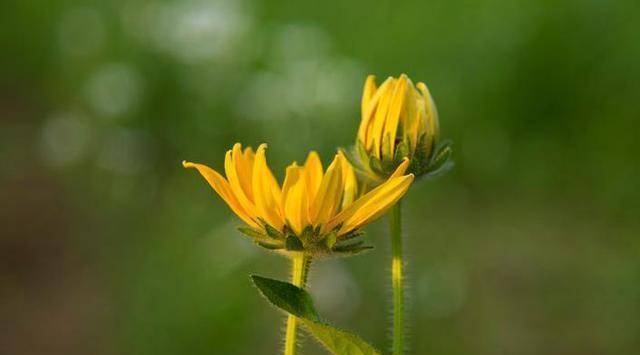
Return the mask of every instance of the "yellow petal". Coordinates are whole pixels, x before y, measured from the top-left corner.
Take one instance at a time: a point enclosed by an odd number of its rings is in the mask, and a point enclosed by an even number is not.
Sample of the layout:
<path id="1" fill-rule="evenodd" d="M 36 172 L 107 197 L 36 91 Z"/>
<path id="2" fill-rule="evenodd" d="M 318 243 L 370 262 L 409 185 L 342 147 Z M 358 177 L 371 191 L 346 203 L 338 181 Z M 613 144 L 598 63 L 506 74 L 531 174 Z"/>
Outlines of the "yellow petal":
<path id="1" fill-rule="evenodd" d="M 373 119 L 372 127 L 370 132 L 371 134 L 368 138 L 368 146 L 373 150 L 374 154 L 377 158 L 380 158 L 380 147 L 382 142 L 383 136 L 382 136 L 386 118 L 391 102 L 392 96 L 392 92 L 396 85 L 396 79 L 390 77 L 389 85 L 385 88 L 385 92 L 381 97 Z M 383 90 L 382 86 L 379 91 L 379 92 Z"/>
<path id="2" fill-rule="evenodd" d="M 313 201 L 316 195 L 321 183 L 323 174 L 323 169 L 321 161 L 317 152 L 311 151 L 308 156 L 305 162 L 304 167 L 307 183 L 308 195 L 309 201 Z"/>
<path id="3" fill-rule="evenodd" d="M 255 219 L 256 215 L 254 203 L 248 198 L 245 188 L 251 190 L 250 186 L 243 186 L 242 180 L 245 184 L 251 182 L 251 177 L 246 177 L 247 172 L 243 170 L 243 158 L 241 149 L 241 145 L 238 143 L 234 145 L 233 150 L 226 153 L 225 160 L 225 172 L 232 191 L 238 201 L 245 211 Z"/>
<path id="4" fill-rule="evenodd" d="M 393 92 L 389 110 L 388 110 L 383 132 L 382 137 L 389 137 L 390 144 L 385 148 L 389 150 L 381 153 L 389 159 L 393 159 L 395 148 L 395 142 L 400 116 L 404 107 L 407 94 L 407 77 L 403 73 L 397 81 Z"/>
<path id="5" fill-rule="evenodd" d="M 243 188 L 249 200 L 253 202 L 253 190 L 252 185 L 253 169 L 255 157 L 255 153 L 251 147 L 244 148 L 244 150 L 241 158 L 235 157 L 236 161 L 238 165 L 239 177 Z"/>
<path id="6" fill-rule="evenodd" d="M 408 91 L 406 109 L 403 128 L 404 139 L 410 143 L 410 152 L 413 154 L 416 148 L 419 135 L 420 126 L 425 113 L 424 108 L 424 100 L 421 94 L 410 84 Z"/>
<path id="7" fill-rule="evenodd" d="M 257 215 L 261 217 L 268 223 L 276 229 L 281 230 L 284 224 L 284 221 L 281 215 L 281 191 L 279 186 L 271 171 L 267 165 L 265 152 L 266 144 L 261 144 L 257 150 L 254 163 L 252 183 L 254 199 Z"/>
<path id="8" fill-rule="evenodd" d="M 368 103 L 368 106 L 363 113 L 363 114 L 359 131 L 359 136 L 368 152 L 373 146 L 374 138 L 372 134 L 375 120 L 374 115 L 377 117 L 381 100 L 384 98 L 392 87 L 394 79 L 389 76 L 381 85 Z"/>
<path id="9" fill-rule="evenodd" d="M 404 195 L 413 181 L 415 175 L 411 174 L 406 176 L 393 179 L 398 181 L 393 184 L 390 184 L 386 190 L 380 192 L 378 196 L 372 198 L 372 200 L 357 212 L 351 219 L 347 220 L 341 228 L 338 234 L 341 235 L 347 233 L 352 230 L 360 228 L 363 226 L 368 224 L 380 217 Z"/>
<path id="10" fill-rule="evenodd" d="M 376 92 L 375 76 L 369 75 L 366 80 L 364 85 L 362 97 L 361 102 L 361 123 L 360 128 L 358 132 L 358 139 L 364 143 L 366 140 L 366 130 L 371 113 L 367 114 L 367 109 L 375 92 Z"/>
<path id="11" fill-rule="evenodd" d="M 204 165 L 200 164 L 183 161 L 183 166 L 186 168 L 196 168 L 214 190 L 227 204 L 233 212 L 247 224 L 255 228 L 260 228 L 259 224 L 245 211 L 237 200 L 228 182 L 218 173 L 214 170 Z"/>
<path id="12" fill-rule="evenodd" d="M 369 192 L 356 201 L 330 221 L 322 231 L 326 233 L 342 223 L 339 233 L 341 235 L 360 227 L 372 221 L 383 213 L 403 196 L 411 184 L 414 178 L 413 174 L 392 178 Z"/>
<path id="13" fill-rule="evenodd" d="M 410 160 L 408 158 L 404 158 L 402 162 L 396 169 L 393 174 L 389 177 L 389 179 L 403 176 L 410 164 Z"/>
<path id="14" fill-rule="evenodd" d="M 294 162 L 286 168 L 285 178 L 282 187 L 282 195 L 281 197 L 282 201 L 281 205 L 284 206 L 288 195 L 290 190 L 295 184 L 299 178 L 300 169 L 296 162 Z"/>
<path id="15" fill-rule="evenodd" d="M 311 221 L 313 225 L 323 224 L 327 222 L 330 218 L 334 216 L 340 204 L 343 189 L 342 166 L 342 158 L 337 154 L 335 158 L 328 168 L 324 176 L 319 190 L 311 206 Z"/>
<path id="16" fill-rule="evenodd" d="M 353 203 L 357 195 L 357 180 L 354 168 L 349 162 L 344 155 L 344 153 L 340 150 L 338 154 L 341 156 L 342 163 L 342 167 L 343 183 L 344 189 L 341 209 L 344 209 Z"/>
<path id="17" fill-rule="evenodd" d="M 283 191 L 282 195 L 283 203 L 283 209 L 285 218 L 289 223 L 294 232 L 299 235 L 306 226 L 310 224 L 309 219 L 309 206 L 305 173 L 304 168 L 298 167 L 295 163 L 287 168 L 285 180 L 283 186 Z"/>
<path id="18" fill-rule="evenodd" d="M 377 89 L 375 81 L 375 76 L 373 75 L 368 75 L 364 85 L 361 103 L 361 112 L 364 112 L 369 102 L 373 96 Z"/>
<path id="19" fill-rule="evenodd" d="M 424 83 L 421 82 L 417 84 L 418 91 L 419 89 L 424 101 L 426 117 L 425 116 L 425 121 L 427 136 L 430 139 L 426 142 L 429 148 L 433 139 L 437 139 L 439 135 L 439 119 L 437 109 L 434 101 L 427 87 Z"/>

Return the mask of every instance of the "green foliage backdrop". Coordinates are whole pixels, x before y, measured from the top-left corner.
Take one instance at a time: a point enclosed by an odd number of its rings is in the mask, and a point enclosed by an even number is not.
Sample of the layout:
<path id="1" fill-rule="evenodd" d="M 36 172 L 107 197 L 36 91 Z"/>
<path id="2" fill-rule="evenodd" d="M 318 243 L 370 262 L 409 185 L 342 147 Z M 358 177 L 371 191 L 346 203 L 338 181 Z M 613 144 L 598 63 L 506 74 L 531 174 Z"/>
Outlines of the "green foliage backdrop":
<path id="1" fill-rule="evenodd" d="M 405 202 L 406 246 L 409 256 L 411 347 L 414 354 L 627 354 L 640 352 L 640 240 L 639 142 L 640 46 L 637 30 L 638 1 L 336 1 L 150 1 L 8 1 L 0 13 L 0 301 L 0 313 L 9 326 L 0 336 L 3 354 L 270 354 L 279 349 L 284 316 L 265 305 L 246 275 L 253 273 L 283 279 L 287 272 L 286 259 L 262 253 L 236 231 L 238 221 L 200 178 L 180 166 L 182 159 L 201 161 L 221 169 L 224 153 L 236 141 L 251 145 L 269 142 L 268 157 L 280 178 L 283 167 L 315 148 L 327 163 L 337 147 L 352 144 L 359 119 L 360 89 L 368 72 L 381 77 L 403 73 L 428 84 L 439 108 L 443 135 L 454 140 L 455 169 L 443 178 L 414 186 Z M 363 256 L 314 264 L 310 287 L 320 313 L 342 328 L 352 330 L 380 349 L 388 349 L 388 244 L 384 222 L 369 227 L 367 237 L 377 249 Z M 307 338 L 305 353 L 321 355 L 324 351 Z"/>

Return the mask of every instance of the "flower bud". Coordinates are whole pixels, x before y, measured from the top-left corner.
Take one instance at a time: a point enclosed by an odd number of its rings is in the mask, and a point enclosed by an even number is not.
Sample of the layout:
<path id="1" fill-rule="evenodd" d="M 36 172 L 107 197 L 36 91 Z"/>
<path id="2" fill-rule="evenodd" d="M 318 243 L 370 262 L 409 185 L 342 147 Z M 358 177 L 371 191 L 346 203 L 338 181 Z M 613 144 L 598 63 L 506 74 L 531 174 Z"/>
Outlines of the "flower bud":
<path id="1" fill-rule="evenodd" d="M 359 172 L 373 182 L 373 186 L 390 175 L 405 158 L 411 160 L 409 171 L 417 176 L 429 175 L 445 167 L 451 151 L 448 143 L 442 145 L 439 141 L 439 120 L 436 106 L 426 85 L 420 81 L 415 86 L 406 75 L 402 74 L 399 78 L 389 77 L 378 88 L 373 75 L 368 76 L 364 86 L 361 104 L 361 119 L 356 142 L 355 162 Z"/>

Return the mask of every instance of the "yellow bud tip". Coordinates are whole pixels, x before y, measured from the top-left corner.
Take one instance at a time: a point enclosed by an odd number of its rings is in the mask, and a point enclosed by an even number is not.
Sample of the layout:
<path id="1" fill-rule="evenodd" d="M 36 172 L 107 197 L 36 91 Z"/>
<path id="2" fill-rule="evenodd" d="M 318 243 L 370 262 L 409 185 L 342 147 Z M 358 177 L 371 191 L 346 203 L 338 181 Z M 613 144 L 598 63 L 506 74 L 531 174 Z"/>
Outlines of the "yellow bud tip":
<path id="1" fill-rule="evenodd" d="M 191 168 L 195 167 L 195 164 L 191 162 L 189 162 L 185 160 L 182 161 L 182 166 L 185 168 Z"/>

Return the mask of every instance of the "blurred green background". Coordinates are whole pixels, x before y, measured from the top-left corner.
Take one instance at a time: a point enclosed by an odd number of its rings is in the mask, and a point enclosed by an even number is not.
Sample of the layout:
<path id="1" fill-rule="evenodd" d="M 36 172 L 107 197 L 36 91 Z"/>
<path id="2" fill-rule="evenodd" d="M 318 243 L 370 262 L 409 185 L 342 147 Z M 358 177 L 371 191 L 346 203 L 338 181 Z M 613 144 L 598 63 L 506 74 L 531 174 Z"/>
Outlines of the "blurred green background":
<path id="1" fill-rule="evenodd" d="M 382 78 L 403 73 L 428 84 L 439 107 L 443 135 L 454 140 L 456 169 L 439 179 L 414 185 L 405 201 L 406 243 L 409 256 L 411 347 L 413 354 L 640 354 L 640 191 L 639 187 L 640 47 L 637 1 L 337 1 L 73 1 L 7 1 L 0 15 L 0 318 L 0 354 L 271 354 L 279 352 L 285 317 L 266 304 L 249 282 L 250 272 L 282 279 L 289 277 L 286 259 L 262 252 L 234 230 L 240 223 L 198 175 L 181 167 L 183 158 L 222 168 L 224 152 L 237 142 L 255 146 L 269 142 L 268 158 L 279 178 L 288 162 L 302 160 L 309 149 L 318 150 L 326 164 L 337 147 L 352 144 L 358 122 L 361 87 L 368 72 Z M 364 256 L 315 263 L 310 286 L 322 313 L 337 325 L 355 331 L 380 348 L 388 350 L 390 316 L 386 222 L 385 218 L 366 229 L 376 250 Z M 304 340 L 303 354 L 324 354 L 310 338 Z"/>

